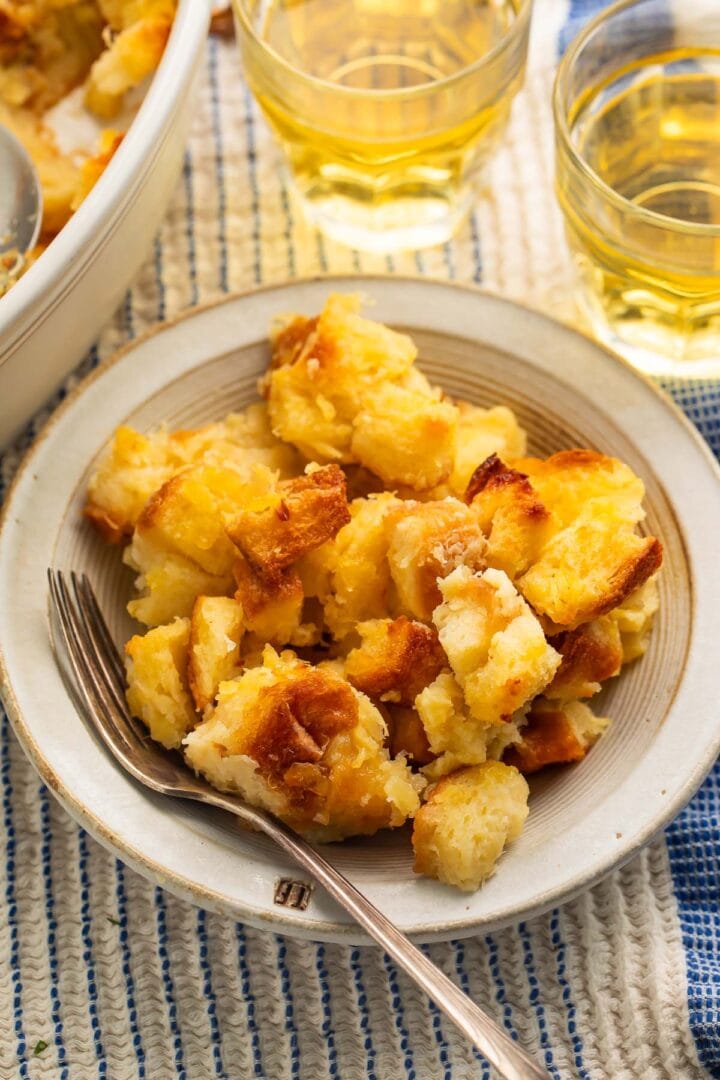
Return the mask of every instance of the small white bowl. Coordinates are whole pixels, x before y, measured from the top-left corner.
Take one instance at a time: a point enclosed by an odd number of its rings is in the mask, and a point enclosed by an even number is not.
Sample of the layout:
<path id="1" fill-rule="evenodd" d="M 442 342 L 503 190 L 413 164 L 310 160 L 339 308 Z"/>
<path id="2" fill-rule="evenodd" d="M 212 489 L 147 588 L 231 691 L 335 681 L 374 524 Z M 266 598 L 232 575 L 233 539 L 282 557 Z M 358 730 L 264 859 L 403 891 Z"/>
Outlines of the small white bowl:
<path id="1" fill-rule="evenodd" d="M 179 0 L 175 21 L 163 58 L 127 135 L 96 186 L 42 256 L 0 301 L 0 447 L 10 440 L 28 418 L 42 404 L 82 356 L 116 308 L 142 260 L 162 218 L 179 173 L 192 107 L 194 85 L 200 64 L 211 9 L 207 0 Z"/>
<path id="2" fill-rule="evenodd" d="M 118 549 L 104 545 L 81 515 L 90 469 L 117 425 L 189 427 L 224 415 L 256 398 L 257 378 L 268 362 L 267 328 L 272 316 L 289 311 L 317 313 L 331 289 L 363 292 L 374 300 L 373 317 L 410 331 L 419 345 L 421 367 L 446 390 L 484 405 L 502 402 L 514 408 L 530 436 L 530 451 L 544 455 L 575 445 L 587 445 L 623 458 L 643 478 L 647 488 L 648 528 L 664 542 L 665 562 L 660 578 L 661 606 L 647 654 L 613 681 L 592 706 L 614 720 L 608 732 L 580 764 L 548 771 L 534 780 L 527 825 L 486 886 L 471 896 L 413 875 L 408 834 L 402 830 L 328 847 L 328 854 L 400 927 L 424 940 L 458 937 L 537 914 L 582 890 L 632 855 L 674 816 L 702 782 L 720 747 L 717 703 L 720 687 L 720 577 L 717 573 L 717 538 L 720 534 L 720 487 L 716 462 L 694 429 L 659 391 L 595 343 L 531 310 L 473 290 L 427 281 L 364 277 L 303 282 L 261 290 L 194 311 L 136 342 L 88 380 L 55 416 L 26 461 L 7 503 L 0 538 L 0 683 L 16 734 L 41 775 L 73 815 L 107 846 L 148 877 L 187 898 L 255 925 L 314 939 L 359 942 L 365 939 L 348 915 L 316 889 L 306 912 L 277 907 L 272 897 L 278 877 L 303 877 L 269 841 L 238 829 L 230 818 L 141 790 L 106 754 L 76 712 L 56 669 L 48 640 L 46 566 L 88 572 L 118 644 L 138 629 L 124 614 L 133 576 L 122 566 Z"/>

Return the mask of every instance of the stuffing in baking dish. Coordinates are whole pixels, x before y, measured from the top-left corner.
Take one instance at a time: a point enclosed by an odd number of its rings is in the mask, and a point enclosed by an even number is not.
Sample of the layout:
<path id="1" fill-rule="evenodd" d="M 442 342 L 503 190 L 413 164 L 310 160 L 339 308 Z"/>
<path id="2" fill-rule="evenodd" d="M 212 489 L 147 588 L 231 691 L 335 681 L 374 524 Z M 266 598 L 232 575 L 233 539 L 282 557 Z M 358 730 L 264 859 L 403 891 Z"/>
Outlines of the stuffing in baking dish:
<path id="1" fill-rule="evenodd" d="M 25 146 L 39 174 L 44 200 L 41 240 L 30 261 L 45 249 L 90 191 L 122 140 L 122 132 L 112 128 L 112 121 L 122 109 L 127 94 L 155 70 L 161 58 L 172 24 L 177 0 L 0 0 L 0 122 L 12 131 Z M 109 127 L 103 130 L 93 153 L 61 148 L 45 116 L 59 101 L 81 86 L 86 109 Z"/>
<path id="2" fill-rule="evenodd" d="M 544 460 L 527 455 L 525 432 L 505 405 L 489 409 L 450 400 L 415 367 L 416 350 L 411 338 L 362 317 L 356 297 L 333 295 L 318 318 L 293 317 L 274 327 L 263 402 L 191 432 L 118 430 L 91 479 L 85 514 L 107 541 L 125 544 L 123 558 L 138 576 L 129 613 L 147 628 L 127 642 L 128 705 L 165 747 L 181 750 L 192 767 L 222 790 L 237 792 L 316 840 L 336 840 L 411 823 L 415 870 L 462 889 L 475 889 L 492 873 L 504 848 L 518 836 L 529 809 L 527 776 L 547 766 L 580 761 L 609 724 L 587 702 L 645 650 L 658 600 L 656 578 L 663 556 L 659 540 L 642 532 L 644 485 L 626 464 L 590 449 L 564 449 Z"/>

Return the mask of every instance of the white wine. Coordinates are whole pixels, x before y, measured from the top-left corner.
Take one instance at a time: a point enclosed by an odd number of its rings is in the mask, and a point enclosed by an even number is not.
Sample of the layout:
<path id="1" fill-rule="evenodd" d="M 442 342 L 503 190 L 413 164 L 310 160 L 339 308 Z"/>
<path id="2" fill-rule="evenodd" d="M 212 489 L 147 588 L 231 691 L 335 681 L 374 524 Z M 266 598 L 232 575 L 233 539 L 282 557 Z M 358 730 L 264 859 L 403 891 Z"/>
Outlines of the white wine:
<path id="1" fill-rule="evenodd" d="M 342 240 L 377 250 L 396 248 L 400 234 L 412 234 L 421 243 L 442 241 L 470 203 L 472 180 L 503 129 L 525 54 L 522 46 L 510 60 L 501 54 L 487 72 L 473 71 L 473 65 L 501 45 L 516 22 L 519 0 L 272 0 L 255 12 L 254 32 L 285 66 L 281 71 L 244 49 L 247 76 L 256 97 L 284 147 L 296 185 L 314 217 Z M 433 235 L 437 223 L 442 234 Z"/>
<path id="2" fill-rule="evenodd" d="M 559 196 L 566 214 L 569 240 L 583 279 L 585 303 L 593 324 L 640 351 L 635 358 L 647 371 L 704 374 L 720 373 L 720 51 L 700 48 L 676 50 L 646 57 L 616 73 L 610 80 L 580 98 L 569 119 L 572 143 L 582 159 L 603 183 L 630 205 L 613 209 L 612 201 L 596 212 L 593 192 L 559 169 Z M 703 357 L 702 368 L 691 362 Z"/>

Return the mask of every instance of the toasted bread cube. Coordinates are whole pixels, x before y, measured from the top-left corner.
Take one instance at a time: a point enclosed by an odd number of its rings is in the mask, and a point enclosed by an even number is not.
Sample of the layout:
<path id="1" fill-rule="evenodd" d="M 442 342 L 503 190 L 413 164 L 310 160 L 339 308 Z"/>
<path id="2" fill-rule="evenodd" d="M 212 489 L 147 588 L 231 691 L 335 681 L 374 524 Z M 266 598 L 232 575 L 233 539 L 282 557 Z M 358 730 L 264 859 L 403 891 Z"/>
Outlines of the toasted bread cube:
<path id="1" fill-rule="evenodd" d="M 450 672 L 444 671 L 416 697 L 415 708 L 425 732 L 430 750 L 434 758 L 422 772 L 430 779 L 437 779 L 464 766 L 482 763 L 486 760 L 500 758 L 508 746 L 519 739 L 519 726 L 525 721 L 522 709 L 511 720 L 487 725 L 470 714 L 461 687 Z"/>
<path id="2" fill-rule="evenodd" d="M 293 642 L 300 629 L 304 597 L 301 578 L 292 567 L 271 576 L 265 575 L 254 569 L 239 552 L 233 567 L 236 588 L 235 599 L 242 607 L 245 626 L 262 640 L 281 646 Z"/>
<path id="3" fill-rule="evenodd" d="M 241 671 L 240 644 L 244 629 L 242 606 L 233 598 L 199 596 L 194 605 L 190 625 L 189 647 L 187 671 L 188 684 L 197 710 L 203 712 L 214 700 L 220 683 L 239 675 Z"/>
<path id="4" fill-rule="evenodd" d="M 279 656 L 268 646 L 263 654 L 263 665 L 246 671 L 239 679 L 221 684 L 215 710 L 186 740 L 186 755 L 190 764 L 220 790 L 236 791 L 253 804 L 268 808 L 302 833 L 316 840 L 337 840 L 351 835 L 372 834 L 380 828 L 399 826 L 416 812 L 424 780 L 413 775 L 403 759 L 391 760 L 383 744 L 387 732 L 382 717 L 370 701 L 334 673 L 307 665 L 288 652 Z"/>
<path id="5" fill-rule="evenodd" d="M 179 748 L 184 737 L 198 722 L 187 680 L 187 671 L 190 625 L 188 619 L 177 619 L 168 625 L 156 627 L 145 634 L 132 637 L 125 646 L 127 657 L 127 701 L 132 714 L 142 720 L 148 728 L 152 737 L 168 749 Z"/>
<path id="6" fill-rule="evenodd" d="M 444 778 L 431 788 L 427 800 L 415 816 L 412 837 L 415 871 L 466 891 L 474 891 L 492 874 L 505 847 L 519 836 L 528 812 L 529 789 L 526 781 L 515 768 L 493 761 L 465 768 Z"/>
<path id="7" fill-rule="evenodd" d="M 602 505 L 602 514 L 597 504 L 592 504 L 547 544 L 541 556 L 517 582 L 518 588 L 535 610 L 559 626 L 572 628 L 608 613 L 623 602 L 660 568 L 662 560 L 662 546 L 656 538 L 638 536 L 632 527 L 617 519 L 610 504 Z"/>
<path id="8" fill-rule="evenodd" d="M 419 491 L 432 488 L 448 478 L 454 464 L 457 421 L 457 409 L 450 403 L 437 400 L 415 390 L 389 383 L 378 387 L 355 418 L 351 444 L 352 455 L 359 463 L 378 475 L 388 487 L 404 485 Z"/>
<path id="9" fill-rule="evenodd" d="M 220 576 L 207 573 L 194 562 L 182 555 L 170 553 L 156 540 L 137 532 L 123 554 L 123 561 L 138 573 L 135 584 L 141 595 L 128 603 L 127 609 L 131 617 L 148 626 L 158 626 L 169 622 L 176 617 L 190 617 L 195 600 L 199 595 L 212 596 L 227 596 L 233 591 L 233 575 Z"/>
<path id="10" fill-rule="evenodd" d="M 575 762 L 581 760 L 588 750 L 606 729 L 610 720 L 594 715 L 588 706 L 579 701 L 560 703 L 539 698 L 532 706 L 526 724 L 522 730 L 520 740 L 509 748 L 504 756 L 505 763 L 514 766 L 524 774 L 531 774 L 549 765 Z"/>
<path id="11" fill-rule="evenodd" d="M 462 687 L 466 703 L 473 717 L 486 725 L 511 720 L 513 714 L 548 685 L 560 663 L 560 656 L 546 641 L 539 622 L 503 572 L 491 569 L 478 574 L 461 565 L 439 584 L 444 602 L 433 612 L 433 620 L 455 676 Z"/>
<path id="12" fill-rule="evenodd" d="M 567 702 L 579 698 L 587 698 L 599 692 L 604 681 L 619 674 L 623 661 L 623 652 L 620 632 L 617 623 L 608 616 L 603 616 L 573 630 L 562 633 L 550 639 L 552 645 L 562 655 L 562 661 L 552 681 L 544 691 L 545 696 L 555 701 Z"/>
<path id="13" fill-rule="evenodd" d="M 454 466 L 449 481 L 452 492 L 459 497 L 463 496 L 472 475 L 479 465 L 494 453 L 504 460 L 512 460 L 526 454 L 527 435 L 519 425 L 514 413 L 507 407 L 501 406 L 485 409 L 461 401 L 457 403 L 459 416 Z"/>
<path id="14" fill-rule="evenodd" d="M 427 765 L 433 760 L 434 756 L 430 748 L 423 724 L 415 709 L 395 704 L 389 704 L 385 706 L 388 716 L 389 739 L 388 744 L 390 756 L 396 758 L 402 755 L 410 762 L 417 766 Z"/>
<path id="15" fill-rule="evenodd" d="M 388 492 L 355 501 L 350 506 L 351 521 L 339 531 L 333 543 L 319 549 L 330 568 L 329 588 L 330 592 L 324 607 L 326 623 L 335 638 L 341 640 L 354 631 L 358 622 L 370 619 L 387 617 L 392 611 L 394 596 L 387 556 L 389 542 L 394 522 L 403 511 L 405 504 Z"/>
<path id="16" fill-rule="evenodd" d="M 103 456 L 89 483 L 87 504 L 84 512 L 107 541 L 117 543 L 130 535 L 144 507 L 151 495 L 159 489 L 171 475 L 172 467 L 168 459 L 168 435 L 162 431 L 149 435 L 144 435 L 126 426 L 121 426 L 116 431 L 110 446 Z"/>
<path id="17" fill-rule="evenodd" d="M 447 662 L 435 629 L 401 616 L 395 619 L 376 619 L 358 623 L 357 630 L 361 638 L 361 645 L 350 652 L 345 661 L 345 676 L 351 684 L 371 698 L 411 706 L 421 690 L 434 680 Z"/>
<path id="18" fill-rule="evenodd" d="M 172 26 L 174 6 L 166 0 L 161 3 L 145 3 L 145 12 L 126 24 L 116 32 L 110 45 L 94 62 L 85 85 L 85 104 L 96 116 L 106 120 L 115 116 L 121 111 L 126 93 L 141 84 L 159 65 Z"/>
<path id="19" fill-rule="evenodd" d="M 437 580 L 444 578 L 459 565 L 467 565 L 474 570 L 484 569 L 486 543 L 476 515 L 472 510 L 454 498 L 424 503 L 406 504 L 407 508 L 396 522 L 388 550 L 390 573 L 396 588 L 400 609 L 414 618 L 429 622 L 433 611 L 442 600 Z"/>
<path id="20" fill-rule="evenodd" d="M 506 466 L 498 456 L 493 454 L 474 471 L 467 487 L 466 498 L 477 516 L 480 526 L 487 537 L 487 563 L 493 567 L 504 571 L 513 580 L 528 569 L 539 557 L 545 545 L 558 527 L 558 523 L 539 499 L 527 476 Z"/>
<path id="21" fill-rule="evenodd" d="M 267 575 L 272 575 L 289 567 L 303 555 L 335 536 L 339 529 L 350 521 L 344 475 L 338 465 L 329 465 L 293 479 L 279 483 L 272 505 L 258 509 L 242 509 L 228 528 L 228 534 L 252 565 Z"/>
<path id="22" fill-rule="evenodd" d="M 274 431 L 279 437 L 297 446 L 311 461 L 349 463 L 354 459 L 351 451 L 352 425 L 366 398 L 385 382 L 400 379 L 412 366 L 417 351 L 410 338 L 359 315 L 359 297 L 332 294 L 312 329 L 302 322 L 277 334 L 274 355 L 275 365 L 270 374 L 268 403 Z"/>
<path id="23" fill-rule="evenodd" d="M 616 624 L 620 632 L 624 665 L 644 655 L 647 648 L 654 618 L 659 606 L 659 597 L 657 575 L 653 575 L 648 580 L 617 607 L 611 611 L 609 616 Z"/>
<path id="24" fill-rule="evenodd" d="M 563 528 L 575 520 L 579 513 L 596 501 L 612 504 L 615 519 L 628 525 L 636 525 L 646 517 L 642 505 L 644 496 L 644 485 L 628 466 L 619 460 L 589 449 L 572 449 L 557 453 L 544 460 L 532 458 L 520 459 L 514 463 L 515 468 L 527 474 L 542 503 L 554 514 Z"/>
<path id="25" fill-rule="evenodd" d="M 238 551 L 226 533 L 225 517 L 237 512 L 247 494 L 246 486 L 232 470 L 220 470 L 205 466 L 195 466 L 187 469 L 172 477 L 149 500 L 138 521 L 136 533 L 172 553 L 179 554 L 191 560 L 207 573 L 219 576 L 230 574 Z"/>

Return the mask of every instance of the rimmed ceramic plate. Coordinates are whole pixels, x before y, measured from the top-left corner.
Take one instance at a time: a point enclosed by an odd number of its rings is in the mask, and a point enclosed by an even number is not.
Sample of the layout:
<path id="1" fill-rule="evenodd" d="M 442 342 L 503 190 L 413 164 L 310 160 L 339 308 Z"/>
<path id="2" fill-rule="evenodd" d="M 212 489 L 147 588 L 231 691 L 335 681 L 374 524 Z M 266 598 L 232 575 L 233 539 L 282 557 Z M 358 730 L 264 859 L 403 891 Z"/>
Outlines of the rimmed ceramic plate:
<path id="1" fill-rule="evenodd" d="M 310 938 L 351 942 L 365 940 L 345 914 L 317 889 L 305 912 L 278 907 L 272 900 L 277 879 L 302 877 L 264 838 L 243 832 L 225 817 L 148 793 L 122 774 L 80 719 L 55 667 L 48 639 L 46 569 L 49 565 L 88 571 L 119 643 L 133 630 L 123 610 L 132 582 L 115 549 L 104 546 L 80 516 L 89 470 L 117 425 L 186 427 L 210 421 L 255 399 L 257 378 L 267 363 L 266 327 L 278 312 L 316 313 L 332 288 L 363 292 L 373 303 L 372 316 L 413 333 L 425 371 L 447 391 L 484 405 L 505 402 L 529 431 L 531 452 L 542 454 L 582 444 L 622 457 L 642 477 L 647 487 L 648 529 L 662 538 L 666 559 L 660 581 L 661 607 L 647 656 L 625 671 L 593 705 L 614 719 L 611 729 L 581 764 L 544 775 L 533 784 L 530 816 L 522 836 L 501 860 L 495 876 L 477 894 L 463 894 L 412 874 L 408 836 L 402 831 L 331 847 L 332 858 L 395 922 L 421 940 L 458 937 L 527 917 L 569 898 L 632 855 L 675 815 L 698 787 L 720 748 L 717 706 L 720 672 L 715 653 L 720 634 L 720 578 L 717 573 L 720 497 L 717 467 L 705 445 L 679 412 L 644 380 L 593 342 L 530 310 L 474 290 L 426 281 L 363 277 L 306 281 L 268 288 L 195 311 L 133 343 L 83 385 L 55 416 L 27 459 L 8 500 L 0 540 L 0 639 L 3 692 L 17 735 L 39 772 L 66 807 L 90 832 L 140 872 L 180 895 L 258 926 Z"/>

